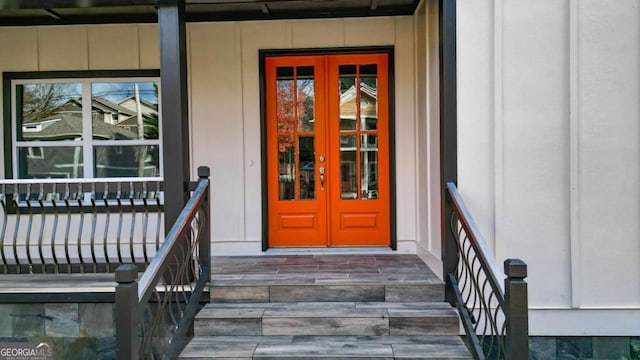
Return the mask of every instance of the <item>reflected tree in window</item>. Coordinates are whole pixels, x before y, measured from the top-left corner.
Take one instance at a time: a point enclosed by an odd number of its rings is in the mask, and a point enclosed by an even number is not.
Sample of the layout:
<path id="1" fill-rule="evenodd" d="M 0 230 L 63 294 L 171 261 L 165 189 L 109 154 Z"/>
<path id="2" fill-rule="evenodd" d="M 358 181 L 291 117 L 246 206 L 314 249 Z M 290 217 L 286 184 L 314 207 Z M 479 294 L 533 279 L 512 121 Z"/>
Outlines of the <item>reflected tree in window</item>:
<path id="1" fill-rule="evenodd" d="M 24 122 L 33 122 L 53 116 L 58 113 L 67 102 L 71 99 L 80 99 L 81 97 L 77 84 L 26 84 L 22 86 L 22 116 Z"/>
<path id="2" fill-rule="evenodd" d="M 313 137 L 308 134 L 314 131 L 313 124 L 314 109 L 313 68 L 307 69 L 288 67 L 283 67 L 277 69 L 276 94 L 276 113 L 278 137 L 278 154 L 279 181 L 280 185 L 279 194 L 280 200 L 292 200 L 297 198 L 295 181 L 300 173 L 304 184 L 304 189 L 300 188 L 300 198 L 314 198 L 312 174 L 314 167 L 312 161 L 314 156 L 313 147 Z M 309 141 L 298 144 L 298 139 L 306 139 Z M 296 154 L 301 154 L 301 158 L 296 161 Z"/>

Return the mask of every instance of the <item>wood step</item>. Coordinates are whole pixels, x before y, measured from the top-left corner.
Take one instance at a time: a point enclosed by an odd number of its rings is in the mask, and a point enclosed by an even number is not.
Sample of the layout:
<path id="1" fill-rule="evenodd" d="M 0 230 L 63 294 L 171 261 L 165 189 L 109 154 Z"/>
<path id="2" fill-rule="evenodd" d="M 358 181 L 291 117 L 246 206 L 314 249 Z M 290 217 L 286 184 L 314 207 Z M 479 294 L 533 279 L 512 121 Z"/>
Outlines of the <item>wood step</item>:
<path id="1" fill-rule="evenodd" d="M 444 302 L 444 285 L 440 283 L 428 284 L 416 284 L 396 285 L 375 283 L 364 285 L 362 283 L 337 285 L 221 285 L 220 281 L 210 287 L 211 302 L 283 302 L 287 301 L 302 302 L 330 302 L 334 301 L 343 302 L 347 301 L 360 302 L 381 302 L 385 301 L 394 302 L 400 301 L 407 302 Z"/>
<path id="2" fill-rule="evenodd" d="M 345 255 L 224 257 L 212 257 L 211 302 L 314 302 L 323 301 L 380 302 L 384 301 L 425 302 L 444 302 L 444 283 L 415 255 L 392 254 L 394 255 Z"/>
<path id="3" fill-rule="evenodd" d="M 439 335 L 457 335 L 459 331 L 459 320 L 457 312 L 446 303 L 418 302 L 387 303 L 382 302 L 290 302 L 286 303 L 251 303 L 209 304 L 199 312 L 195 319 L 194 328 L 195 336 L 231 336 L 236 335 L 249 336 L 306 335 L 335 335 L 380 336 Z"/>
<path id="4" fill-rule="evenodd" d="M 459 336 L 202 336 L 194 338 L 181 354 L 179 359 L 232 359 L 236 360 L 255 359 L 265 360 L 285 359 L 289 360 L 308 359 L 338 360 L 347 359 L 385 359 L 468 360 L 472 358 Z"/>

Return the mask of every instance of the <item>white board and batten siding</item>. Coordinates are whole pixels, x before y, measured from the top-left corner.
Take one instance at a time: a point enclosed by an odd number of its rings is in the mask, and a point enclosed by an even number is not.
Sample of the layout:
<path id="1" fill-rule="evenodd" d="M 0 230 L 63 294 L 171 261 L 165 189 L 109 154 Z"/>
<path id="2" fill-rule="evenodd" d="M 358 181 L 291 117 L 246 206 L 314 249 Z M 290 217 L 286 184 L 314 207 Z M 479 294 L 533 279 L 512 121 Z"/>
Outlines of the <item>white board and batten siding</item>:
<path id="1" fill-rule="evenodd" d="M 416 247 L 417 253 L 440 277 L 442 272 L 441 251 L 440 171 L 439 82 L 439 59 L 438 0 L 427 0 L 421 2 L 416 11 L 414 24 L 415 44 L 415 135 L 416 149 L 415 166 L 417 189 L 416 208 L 418 221 Z"/>
<path id="2" fill-rule="evenodd" d="M 640 331 L 640 3 L 634 0 L 543 0 L 537 1 L 480 0 L 458 3 L 458 104 L 459 188 L 499 261 L 509 257 L 519 257 L 529 264 L 530 334 L 535 335 L 637 335 Z"/>
<path id="3" fill-rule="evenodd" d="M 395 46 L 395 109 L 397 189 L 397 239 L 400 252 L 415 253 L 417 235 L 416 184 L 416 139 L 414 52 L 414 17 L 400 17 L 244 22 L 198 23 L 188 24 L 187 29 L 192 177 L 196 177 L 196 166 L 205 165 L 210 167 L 213 181 L 212 230 L 213 252 L 221 255 L 240 254 L 244 255 L 261 254 L 262 220 L 259 56 L 260 49 L 291 49 L 348 47 L 388 45 Z M 157 24 L 127 25 L 50 26 L 46 27 L 0 27 L 0 72 L 29 71 L 131 69 L 159 69 L 159 46 Z"/>

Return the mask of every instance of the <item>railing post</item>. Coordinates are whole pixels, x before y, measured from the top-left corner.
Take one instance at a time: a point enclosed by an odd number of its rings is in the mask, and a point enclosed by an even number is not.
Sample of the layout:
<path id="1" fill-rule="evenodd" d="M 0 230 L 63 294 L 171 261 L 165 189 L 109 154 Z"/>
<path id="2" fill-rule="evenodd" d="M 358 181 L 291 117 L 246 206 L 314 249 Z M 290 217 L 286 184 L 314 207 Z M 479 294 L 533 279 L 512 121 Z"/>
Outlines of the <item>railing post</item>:
<path id="1" fill-rule="evenodd" d="M 211 262 L 211 218 L 210 197 L 211 191 L 210 172 L 210 168 L 206 166 L 200 166 L 198 169 L 198 175 L 199 179 L 205 179 L 209 180 L 209 185 L 207 188 L 205 199 L 202 205 L 205 211 L 205 227 L 202 234 L 203 239 L 199 242 L 199 252 L 201 264 L 207 269 L 206 273 L 201 275 L 206 277 L 206 283 L 210 282 Z"/>
<path id="2" fill-rule="evenodd" d="M 506 323 L 506 359 L 513 360 L 529 360 L 528 330 L 528 313 L 527 284 L 524 279 L 527 277 L 527 265 L 521 259 L 508 259 L 504 261 L 504 271 L 507 278 L 505 279 Z"/>
<path id="3" fill-rule="evenodd" d="M 454 209 L 449 191 L 447 189 L 447 184 L 445 184 L 443 195 L 443 201 L 441 219 L 442 235 L 442 254 L 444 278 L 447 283 L 445 289 L 445 301 L 455 306 L 456 298 L 455 293 L 449 280 L 448 274 L 454 274 L 455 276 L 458 267 L 459 259 L 458 248 L 456 244 L 456 240 L 455 235 L 451 227 L 451 220 L 454 215 Z"/>
<path id="4" fill-rule="evenodd" d="M 115 272 L 115 281 L 119 284 L 116 286 L 115 299 L 116 325 L 116 358 L 123 360 L 135 360 L 139 359 L 139 345 L 138 333 L 139 311 L 138 288 L 138 270 L 136 265 L 132 264 L 123 264 L 118 267 Z"/>
<path id="5" fill-rule="evenodd" d="M 447 200 L 447 182 L 457 183 L 457 106 L 456 41 L 456 0 L 438 0 L 439 56 L 440 144 L 441 204 L 441 235 L 443 270 L 443 278 L 447 280 L 449 272 L 455 274 L 458 264 L 458 253 L 450 226 L 452 211 L 451 202 Z M 455 295 L 448 283 L 445 289 L 445 300 L 453 305 L 455 301 Z"/>

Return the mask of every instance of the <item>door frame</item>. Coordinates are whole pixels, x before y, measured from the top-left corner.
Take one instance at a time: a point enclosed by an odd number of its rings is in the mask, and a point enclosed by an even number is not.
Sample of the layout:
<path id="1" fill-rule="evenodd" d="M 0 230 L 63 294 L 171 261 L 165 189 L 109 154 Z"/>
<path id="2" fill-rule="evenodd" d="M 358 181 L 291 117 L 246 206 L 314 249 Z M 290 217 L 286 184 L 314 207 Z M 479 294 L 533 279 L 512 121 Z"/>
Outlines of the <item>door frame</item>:
<path id="1" fill-rule="evenodd" d="M 269 250 L 268 219 L 267 153 L 266 98 L 265 58 L 275 56 L 329 55 L 368 54 L 386 54 L 388 58 L 388 88 L 389 100 L 388 106 L 389 112 L 389 158 L 390 216 L 390 246 L 391 250 L 397 250 L 396 209 L 396 177 L 395 154 L 395 87 L 394 64 L 394 46 L 370 46 L 364 47 L 320 48 L 298 49 L 271 49 L 259 50 L 260 110 L 261 165 L 261 185 L 262 235 L 262 251 Z"/>

